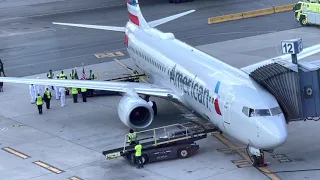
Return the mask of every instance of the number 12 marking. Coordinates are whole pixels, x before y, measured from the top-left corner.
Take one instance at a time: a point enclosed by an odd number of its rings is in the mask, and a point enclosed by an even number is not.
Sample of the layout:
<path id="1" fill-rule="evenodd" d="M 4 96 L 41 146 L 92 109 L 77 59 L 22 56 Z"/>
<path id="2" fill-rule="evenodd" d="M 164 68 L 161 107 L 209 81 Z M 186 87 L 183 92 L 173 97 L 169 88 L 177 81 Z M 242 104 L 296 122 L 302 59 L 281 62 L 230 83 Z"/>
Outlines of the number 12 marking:
<path id="1" fill-rule="evenodd" d="M 283 47 L 286 53 L 293 53 L 292 49 L 293 47 L 293 45 L 288 43 L 284 43 Z"/>

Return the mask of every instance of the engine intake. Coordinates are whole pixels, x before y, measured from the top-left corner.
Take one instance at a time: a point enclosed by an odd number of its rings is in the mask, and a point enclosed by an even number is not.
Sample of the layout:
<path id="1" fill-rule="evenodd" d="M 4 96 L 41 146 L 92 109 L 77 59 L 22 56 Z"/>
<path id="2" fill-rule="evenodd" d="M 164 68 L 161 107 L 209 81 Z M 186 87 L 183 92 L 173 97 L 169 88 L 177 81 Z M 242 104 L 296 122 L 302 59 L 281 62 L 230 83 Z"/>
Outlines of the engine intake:
<path id="1" fill-rule="evenodd" d="M 150 104 L 144 100 L 139 97 L 123 96 L 119 103 L 118 110 L 118 114 L 121 121 L 126 125 L 132 128 L 144 128 L 150 125 L 152 122 L 154 118 L 154 113 L 152 108 L 152 104 Z"/>

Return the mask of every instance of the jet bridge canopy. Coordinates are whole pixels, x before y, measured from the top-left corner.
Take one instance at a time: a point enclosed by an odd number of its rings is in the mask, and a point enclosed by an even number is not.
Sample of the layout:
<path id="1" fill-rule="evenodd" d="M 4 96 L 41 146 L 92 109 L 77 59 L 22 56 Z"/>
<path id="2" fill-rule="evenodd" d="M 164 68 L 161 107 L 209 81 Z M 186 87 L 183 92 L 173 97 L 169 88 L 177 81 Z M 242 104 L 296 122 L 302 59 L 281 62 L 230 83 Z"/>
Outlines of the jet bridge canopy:
<path id="1" fill-rule="evenodd" d="M 298 64 L 294 64 L 290 62 L 276 61 L 274 63 L 263 66 L 257 69 L 250 74 L 250 77 L 266 88 L 269 92 L 273 94 L 277 100 L 286 118 L 287 122 L 291 121 L 304 120 L 320 116 L 320 97 L 319 93 L 320 77 L 319 79 L 320 71 L 319 69 L 320 65 L 320 59 L 319 61 L 305 62 L 298 62 Z"/>

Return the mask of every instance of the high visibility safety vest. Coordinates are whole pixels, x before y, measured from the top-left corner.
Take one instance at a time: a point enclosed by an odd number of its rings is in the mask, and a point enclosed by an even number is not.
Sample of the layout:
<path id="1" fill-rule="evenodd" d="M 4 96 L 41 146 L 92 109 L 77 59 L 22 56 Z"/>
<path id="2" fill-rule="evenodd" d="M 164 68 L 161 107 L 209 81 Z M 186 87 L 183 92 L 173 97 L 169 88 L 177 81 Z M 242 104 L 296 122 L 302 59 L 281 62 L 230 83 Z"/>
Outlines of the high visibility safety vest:
<path id="1" fill-rule="evenodd" d="M 60 74 L 60 79 L 66 79 L 66 75 L 64 74 Z"/>
<path id="2" fill-rule="evenodd" d="M 47 90 L 45 92 L 47 96 L 48 99 L 51 99 L 51 92 Z"/>
<path id="3" fill-rule="evenodd" d="M 129 137 L 128 140 L 129 143 L 133 141 L 136 141 L 136 133 L 129 133 L 128 136 Z"/>
<path id="4" fill-rule="evenodd" d="M 86 92 L 88 90 L 85 88 L 81 88 L 81 92 Z"/>
<path id="5" fill-rule="evenodd" d="M 42 105 L 43 104 L 42 97 L 40 96 L 37 97 L 36 105 Z"/>
<path id="6" fill-rule="evenodd" d="M 135 156 L 139 157 L 140 156 L 142 155 L 142 146 L 143 145 L 139 144 L 135 146 L 135 150 L 136 150 Z"/>
<path id="7" fill-rule="evenodd" d="M 70 73 L 70 75 L 71 79 L 75 79 L 75 71 L 74 73 Z"/>
<path id="8" fill-rule="evenodd" d="M 94 80 L 94 74 L 90 74 L 90 79 L 93 80 Z"/>
<path id="9" fill-rule="evenodd" d="M 53 73 L 48 72 L 47 77 L 50 79 L 52 79 L 54 75 Z"/>
<path id="10" fill-rule="evenodd" d="M 78 94 L 78 92 L 77 88 L 72 88 L 72 94 Z"/>

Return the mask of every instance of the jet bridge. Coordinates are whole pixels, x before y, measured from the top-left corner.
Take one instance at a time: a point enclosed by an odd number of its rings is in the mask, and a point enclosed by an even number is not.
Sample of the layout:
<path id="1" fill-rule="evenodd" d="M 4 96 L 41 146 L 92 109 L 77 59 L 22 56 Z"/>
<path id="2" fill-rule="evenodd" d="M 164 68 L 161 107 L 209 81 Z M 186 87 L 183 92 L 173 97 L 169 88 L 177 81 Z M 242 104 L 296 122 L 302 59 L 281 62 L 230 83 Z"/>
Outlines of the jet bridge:
<path id="1" fill-rule="evenodd" d="M 257 69 L 250 74 L 251 79 L 252 78 L 267 89 L 274 95 L 278 102 L 286 118 L 287 122 L 291 121 L 310 120 L 319 120 L 320 114 L 320 96 L 319 92 L 320 82 L 320 61 L 304 62 L 298 62 L 293 59 L 293 63 L 286 61 L 282 61 L 278 60 L 273 63 L 263 66 Z"/>

